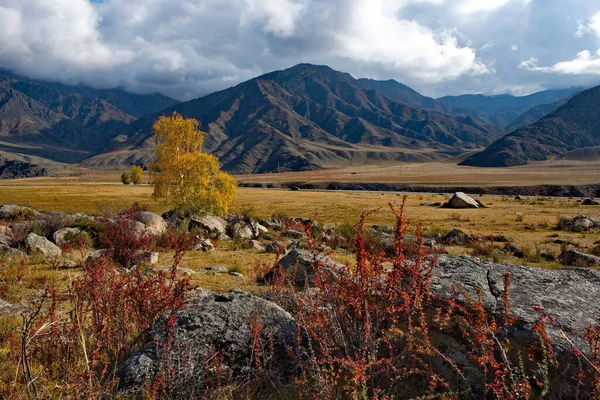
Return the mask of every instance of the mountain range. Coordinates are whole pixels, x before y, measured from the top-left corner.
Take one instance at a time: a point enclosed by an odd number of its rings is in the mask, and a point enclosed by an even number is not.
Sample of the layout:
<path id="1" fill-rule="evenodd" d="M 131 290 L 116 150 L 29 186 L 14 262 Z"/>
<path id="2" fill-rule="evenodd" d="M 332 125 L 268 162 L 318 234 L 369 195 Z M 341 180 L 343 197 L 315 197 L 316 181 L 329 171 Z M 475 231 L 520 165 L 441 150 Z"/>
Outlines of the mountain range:
<path id="1" fill-rule="evenodd" d="M 393 80 L 381 81 L 358 79 L 325 66 L 300 64 L 290 68 L 265 74 L 228 89 L 182 103 L 158 94 L 138 95 L 119 89 L 96 89 L 85 86 L 74 86 L 28 79 L 0 69 L 0 155 L 9 155 L 26 162 L 34 159 L 101 167 L 124 167 L 133 164 L 147 165 L 155 157 L 151 129 L 157 117 L 175 112 L 198 120 L 206 133 L 205 150 L 218 156 L 225 170 L 235 173 L 255 173 L 317 169 L 347 165 L 400 161 L 418 162 L 448 159 L 452 157 L 479 152 L 465 161 L 468 165 L 480 165 L 477 158 L 502 141 L 507 129 L 518 128 L 566 106 L 578 97 L 579 88 L 546 91 L 523 97 L 470 95 L 434 99 L 420 94 L 407 86 Z M 495 162 L 501 158 L 496 157 L 484 164 L 505 165 L 524 161 Z"/>
<path id="2" fill-rule="evenodd" d="M 571 159 L 600 159 L 600 152 L 596 146 L 600 146 L 600 130 L 598 124 L 600 120 L 600 86 L 584 91 L 574 96 L 558 108 L 538 121 L 517 130 L 499 139 L 489 146 L 485 151 L 477 153 L 463 161 L 462 165 L 486 167 L 507 167 L 527 164 L 533 161 L 544 161 L 552 158 L 563 157 Z"/>
<path id="3" fill-rule="evenodd" d="M 219 157 L 224 169 L 236 173 L 260 173 L 273 171 L 310 170 L 357 163 L 393 161 L 427 161 L 444 159 L 468 151 L 482 148 L 503 134 L 502 128 L 480 122 L 470 117 L 453 117 L 427 109 L 412 106 L 385 96 L 378 91 L 366 89 L 353 77 L 324 66 L 301 64 L 291 68 L 266 74 L 226 90 L 183 103 L 135 121 L 109 146 L 110 152 L 86 160 L 85 165 L 107 166 L 125 162 L 147 162 L 152 153 L 151 127 L 158 115 L 177 112 L 188 118 L 196 118 L 207 133 L 205 149 Z"/>
<path id="4" fill-rule="evenodd" d="M 80 162 L 106 146 L 117 132 L 142 115 L 174 105 L 176 101 L 161 95 L 134 95 L 118 89 L 99 90 L 83 86 L 74 86 L 40 81 L 19 77 L 7 71 L 0 71 L 0 151 L 33 155 L 56 161 L 69 163 Z"/>

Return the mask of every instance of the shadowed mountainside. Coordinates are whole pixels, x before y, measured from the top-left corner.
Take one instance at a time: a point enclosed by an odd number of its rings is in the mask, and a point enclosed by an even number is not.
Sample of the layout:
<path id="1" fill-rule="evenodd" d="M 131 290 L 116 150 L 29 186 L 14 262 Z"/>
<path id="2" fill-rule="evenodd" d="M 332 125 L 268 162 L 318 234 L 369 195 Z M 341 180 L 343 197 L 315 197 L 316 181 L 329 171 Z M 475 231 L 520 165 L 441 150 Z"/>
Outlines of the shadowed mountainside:
<path id="1" fill-rule="evenodd" d="M 308 170 L 342 165 L 392 161 L 429 161 L 447 158 L 467 150 L 474 150 L 485 146 L 503 134 L 501 129 L 480 122 L 468 117 L 453 117 L 391 99 L 374 90 L 365 89 L 351 76 L 324 66 L 301 64 L 291 68 L 266 74 L 226 90 L 183 103 L 163 111 L 164 116 L 175 111 L 188 118 L 197 118 L 207 133 L 205 149 L 219 157 L 225 170 L 236 173 L 259 173 L 273 171 Z M 153 141 L 150 136 L 152 124 L 161 113 L 155 113 L 135 121 L 109 147 L 110 152 L 91 158 L 84 165 L 107 166 L 136 162 L 147 163 L 153 156 Z"/>
<path id="2" fill-rule="evenodd" d="M 507 167 L 527 164 L 533 161 L 541 161 L 569 154 L 570 158 L 594 156 L 598 154 L 597 148 L 586 151 L 580 150 L 600 146 L 600 131 L 597 124 L 600 119 L 600 87 L 596 87 L 578 94 L 553 112 L 536 122 L 499 139 L 482 152 L 477 153 L 464 161 L 461 165 L 488 167 Z"/>

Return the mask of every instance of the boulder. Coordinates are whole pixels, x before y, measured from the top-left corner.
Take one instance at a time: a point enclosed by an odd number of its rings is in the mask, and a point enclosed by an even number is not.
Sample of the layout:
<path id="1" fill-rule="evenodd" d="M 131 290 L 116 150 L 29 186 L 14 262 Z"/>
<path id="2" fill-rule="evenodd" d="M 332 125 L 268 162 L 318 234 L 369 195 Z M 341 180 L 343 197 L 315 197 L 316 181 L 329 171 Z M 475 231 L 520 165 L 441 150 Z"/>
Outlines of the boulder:
<path id="1" fill-rule="evenodd" d="M 53 258 L 60 257 L 62 253 L 61 249 L 53 243 L 48 240 L 44 237 L 38 235 L 34 233 L 29 233 L 26 238 L 25 242 L 29 252 L 34 253 L 38 252 L 43 254 L 47 258 Z"/>
<path id="2" fill-rule="evenodd" d="M 600 315 L 600 304 L 597 300 L 600 295 L 600 272 L 581 268 L 553 270 L 522 266 L 492 263 L 473 257 L 454 257 L 441 255 L 433 276 L 432 293 L 443 296 L 450 296 L 453 285 L 458 284 L 471 298 L 477 298 L 477 292 L 481 291 L 484 306 L 491 312 L 501 311 L 501 294 L 504 286 L 502 274 L 511 273 L 511 284 L 509 291 L 511 302 L 511 312 L 519 319 L 515 327 L 521 335 L 514 336 L 523 339 L 532 336 L 532 329 L 539 316 L 534 308 L 539 307 L 551 317 L 556 317 L 565 331 L 583 332 L 586 327 L 596 323 L 597 316 Z M 556 345 L 567 351 L 569 347 L 557 326 L 549 325 L 549 335 Z"/>
<path id="3" fill-rule="evenodd" d="M 583 253 L 572 249 L 570 250 L 566 250 L 561 253 L 558 258 L 559 262 L 565 265 L 570 266 L 585 267 L 600 266 L 600 257 Z"/>
<path id="4" fill-rule="evenodd" d="M 198 242 L 191 248 L 194 250 L 208 251 L 212 251 L 214 250 L 214 246 L 211 240 L 209 239 L 203 239 Z"/>
<path id="5" fill-rule="evenodd" d="M 229 271 L 229 275 L 236 277 L 240 277 L 239 278 L 243 277 L 243 274 L 240 273 L 235 271 L 231 271 L 230 273 Z"/>
<path id="6" fill-rule="evenodd" d="M 262 351 L 268 352 L 268 357 L 272 357 L 264 367 L 281 379 L 291 378 L 296 371 L 288 354 L 288 349 L 294 346 L 296 335 L 296 325 L 292 316 L 276 304 L 237 289 L 224 294 L 213 293 L 203 289 L 175 315 L 175 326 L 170 330 L 163 321 L 155 324 L 140 351 L 133 354 L 122 365 L 119 372 L 120 391 L 133 394 L 138 391 L 145 382 L 151 382 L 164 360 L 169 360 L 173 375 L 169 389 L 180 398 L 196 398 L 202 394 L 207 370 L 211 368 L 210 360 L 214 358 L 214 354 L 220 354 L 224 365 L 230 366 L 224 374 L 236 381 L 244 381 L 252 377 L 255 372 L 252 357 L 255 356 L 256 343 L 253 339 L 253 331 L 258 326 L 262 327 L 258 334 L 262 343 L 267 346 Z M 172 346 L 165 346 L 168 337 L 172 338 Z"/>
<path id="7" fill-rule="evenodd" d="M 341 270 L 345 266 L 330 259 L 327 255 L 319 254 L 314 254 L 309 251 L 294 249 L 284 257 L 280 259 L 277 263 L 263 278 L 267 281 L 271 281 L 277 278 L 278 274 L 283 274 L 285 279 L 299 286 L 310 285 L 313 280 L 318 277 L 315 266 L 319 266 L 322 272 L 323 279 L 328 280 L 334 279 L 336 272 Z"/>
<path id="8" fill-rule="evenodd" d="M 589 199 L 584 199 L 581 203 L 581 205 L 585 205 L 589 206 L 593 205 L 595 206 L 600 205 L 600 203 L 598 201 L 588 198 Z"/>
<path id="9" fill-rule="evenodd" d="M 447 234 L 442 238 L 442 243 L 449 245 L 464 245 L 473 242 L 474 240 L 470 235 L 460 230 L 455 228 L 453 229 Z"/>
<path id="10" fill-rule="evenodd" d="M 456 192 L 452 198 L 441 207 L 448 208 L 458 209 L 471 208 L 477 208 L 481 207 L 481 203 L 480 203 L 471 197 L 466 194 L 462 192 Z"/>
<path id="11" fill-rule="evenodd" d="M 278 241 L 274 241 L 270 243 L 265 247 L 265 253 L 274 254 L 278 254 L 282 255 L 286 253 L 286 250 L 284 245 Z"/>
<path id="12" fill-rule="evenodd" d="M 136 214 L 136 220 L 141 223 L 145 225 L 148 234 L 154 236 L 165 234 L 168 226 L 165 220 L 160 216 L 152 212 L 146 211 L 141 211 Z"/>
<path id="13" fill-rule="evenodd" d="M 138 253 L 140 256 L 140 264 L 145 266 L 157 264 L 161 253 L 149 251 L 143 250 L 139 250 Z"/>
<path id="14" fill-rule="evenodd" d="M 53 235 L 53 242 L 59 246 L 62 246 L 68 243 L 66 236 L 70 236 L 73 237 L 79 235 L 80 235 L 84 232 L 81 229 L 77 228 L 64 228 L 56 231 Z"/>
<path id="15" fill-rule="evenodd" d="M 253 237 L 257 238 L 263 235 L 268 233 L 268 229 L 267 228 L 256 221 L 255 220 L 251 220 L 249 224 L 251 228 L 253 233 Z"/>
<path id="16" fill-rule="evenodd" d="M 264 246 L 257 240 L 251 240 L 250 242 L 252 249 L 261 251 L 261 252 L 265 251 L 265 246 Z"/>
<path id="17" fill-rule="evenodd" d="M 298 239 L 305 238 L 306 236 L 305 232 L 296 229 L 290 228 L 289 227 L 284 231 L 284 235 L 287 237 Z"/>
<path id="18" fill-rule="evenodd" d="M 217 238 L 221 235 L 225 235 L 227 231 L 228 224 L 226 220 L 217 216 L 210 214 L 206 213 L 201 215 L 192 215 L 189 222 L 188 227 L 189 230 L 200 229 L 206 232 L 211 237 Z"/>
<path id="19" fill-rule="evenodd" d="M 203 267 L 204 270 L 209 271 L 221 273 L 224 272 L 228 272 L 228 268 L 226 266 L 220 265 L 216 265 L 218 266 L 207 266 Z"/>
<path id="20" fill-rule="evenodd" d="M 600 228 L 600 222 L 595 218 L 588 216 L 583 215 L 579 215 L 572 218 L 567 218 L 563 217 L 559 218 L 558 224 L 558 228 L 576 232 L 581 232 L 588 231 L 594 229 Z"/>
<path id="21" fill-rule="evenodd" d="M 8 246 L 6 245 L 0 244 L 0 258 L 9 259 L 7 260 L 20 259 L 26 257 L 26 254 L 19 250 Z"/>
<path id="22" fill-rule="evenodd" d="M 509 243 L 505 245 L 503 249 L 508 253 L 516 253 L 521 251 L 520 248 L 516 245 L 512 243 Z"/>
<path id="23" fill-rule="evenodd" d="M 246 240 L 250 240 L 254 237 L 253 235 L 253 231 L 249 225 L 243 220 L 239 220 L 232 223 L 229 227 L 230 236 L 234 239 Z"/>

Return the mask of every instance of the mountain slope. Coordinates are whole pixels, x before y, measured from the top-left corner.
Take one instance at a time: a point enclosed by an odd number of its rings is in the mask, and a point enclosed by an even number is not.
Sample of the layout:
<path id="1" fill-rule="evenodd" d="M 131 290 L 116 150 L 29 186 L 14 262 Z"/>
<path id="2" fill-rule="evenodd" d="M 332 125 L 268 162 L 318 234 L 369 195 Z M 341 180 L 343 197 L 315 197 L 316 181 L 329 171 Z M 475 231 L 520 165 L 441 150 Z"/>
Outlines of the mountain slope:
<path id="1" fill-rule="evenodd" d="M 442 159 L 466 150 L 481 148 L 503 133 L 498 129 L 478 122 L 470 118 L 455 118 L 393 100 L 376 91 L 365 89 L 350 75 L 332 70 L 328 67 L 301 64 L 291 68 L 263 75 L 232 88 L 181 104 L 166 110 L 163 115 L 176 111 L 185 117 L 198 119 L 207 133 L 205 149 L 219 157 L 225 170 L 240 173 L 314 169 L 347 164 L 398 160 L 419 161 Z M 153 157 L 150 133 L 153 122 L 161 114 L 153 114 L 133 122 L 110 146 L 111 151 L 86 161 L 85 165 L 111 165 L 132 162 L 147 162 Z"/>
<path id="2" fill-rule="evenodd" d="M 539 105 L 553 102 L 564 98 L 582 90 L 581 88 L 570 88 L 568 89 L 559 89 L 543 91 L 526 96 L 519 96 L 507 95 L 487 96 L 479 94 L 475 95 L 448 96 L 437 99 L 438 101 L 446 104 L 459 111 L 452 111 L 453 115 L 459 114 L 467 110 L 478 113 L 478 118 L 486 122 L 495 124 L 499 126 L 506 127 L 514 120 L 528 110 Z"/>
<path id="3" fill-rule="evenodd" d="M 485 151 L 475 154 L 461 164 L 466 165 L 486 167 L 506 167 L 526 164 L 532 161 L 540 161 L 573 153 L 575 150 L 588 148 L 600 145 L 600 130 L 597 125 L 600 120 L 600 86 L 585 91 L 576 95 L 562 106 L 540 120 L 503 137 L 492 144 Z"/>
<path id="4" fill-rule="evenodd" d="M 0 70 L 0 151 L 41 157 L 60 162 L 75 163 L 87 158 L 108 145 L 111 139 L 136 118 L 114 104 L 125 104 L 126 108 L 138 112 L 148 109 L 156 111 L 154 106 L 166 104 L 173 106 L 176 102 L 163 96 L 137 96 L 117 90 L 97 90 L 85 87 L 44 82 L 20 77 L 4 70 Z"/>
<path id="5" fill-rule="evenodd" d="M 549 103 L 541 104 L 537 106 L 531 108 L 509 123 L 505 128 L 508 132 L 512 132 L 523 127 L 531 124 L 541 119 L 545 116 L 549 114 L 564 104 L 573 97 L 577 93 L 575 93 L 566 97 Z"/>

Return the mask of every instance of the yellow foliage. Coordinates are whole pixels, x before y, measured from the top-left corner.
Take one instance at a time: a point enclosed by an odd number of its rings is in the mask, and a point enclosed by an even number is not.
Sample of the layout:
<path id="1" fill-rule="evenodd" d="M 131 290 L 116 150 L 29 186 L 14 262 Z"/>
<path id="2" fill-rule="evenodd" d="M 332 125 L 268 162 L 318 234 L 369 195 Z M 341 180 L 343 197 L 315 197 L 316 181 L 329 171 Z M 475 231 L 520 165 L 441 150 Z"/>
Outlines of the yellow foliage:
<path id="1" fill-rule="evenodd" d="M 219 215 L 226 215 L 235 202 L 237 183 L 235 179 L 230 175 L 221 171 L 217 158 L 202 151 L 205 133 L 200 131 L 198 121 L 194 119 L 186 119 L 174 112 L 171 117 L 161 117 L 154 123 L 153 132 L 156 143 L 157 161 L 150 169 L 157 172 L 154 178 L 154 187 L 153 198 L 163 201 L 178 211 L 185 212 L 196 212 L 203 211 Z"/>
<path id="2" fill-rule="evenodd" d="M 131 172 L 130 177 L 131 181 L 134 185 L 138 185 L 143 183 L 143 168 L 139 166 L 135 165 L 133 165 L 131 169 Z"/>

